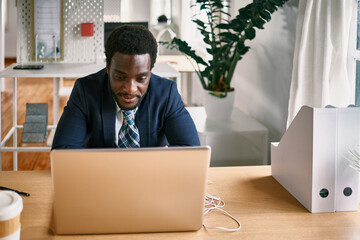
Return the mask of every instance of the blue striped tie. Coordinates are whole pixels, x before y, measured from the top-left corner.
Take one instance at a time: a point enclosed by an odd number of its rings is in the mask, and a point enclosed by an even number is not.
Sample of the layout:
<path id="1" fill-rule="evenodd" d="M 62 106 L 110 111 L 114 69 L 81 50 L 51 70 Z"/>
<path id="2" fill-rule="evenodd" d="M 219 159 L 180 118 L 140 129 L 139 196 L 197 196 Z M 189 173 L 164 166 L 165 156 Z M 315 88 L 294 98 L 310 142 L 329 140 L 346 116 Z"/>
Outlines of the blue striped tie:
<path id="1" fill-rule="evenodd" d="M 136 110 L 122 110 L 123 116 L 123 123 L 121 128 L 119 132 L 119 136 L 118 143 L 119 148 L 135 148 L 140 147 L 140 138 L 139 133 L 134 121 Z"/>

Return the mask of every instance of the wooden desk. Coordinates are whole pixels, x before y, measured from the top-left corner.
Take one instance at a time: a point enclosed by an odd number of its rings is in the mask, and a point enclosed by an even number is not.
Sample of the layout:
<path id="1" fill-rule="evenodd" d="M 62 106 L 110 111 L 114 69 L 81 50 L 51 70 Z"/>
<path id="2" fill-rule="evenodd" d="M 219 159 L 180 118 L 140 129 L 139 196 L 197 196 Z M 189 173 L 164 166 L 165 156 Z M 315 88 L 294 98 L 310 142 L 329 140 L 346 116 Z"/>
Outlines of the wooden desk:
<path id="1" fill-rule="evenodd" d="M 54 236 L 50 229 L 52 213 L 51 176 L 49 171 L 31 171 L 21 172 L 6 171 L 0 172 L 0 181 L 1 185 L 31 193 L 29 198 L 24 197 L 24 209 L 21 216 L 21 240 L 35 239 L 39 240 L 56 239 L 177 239 L 238 239 L 265 240 L 274 239 L 278 240 L 319 239 L 332 239 L 337 240 L 360 239 L 360 212 L 346 212 L 311 214 L 277 182 L 271 176 L 271 166 L 252 166 L 250 167 L 236 167 L 210 168 L 209 177 L 209 183 L 207 193 L 219 195 L 226 203 L 225 209 L 242 223 L 242 228 L 235 232 L 226 232 L 222 230 L 202 229 L 196 232 L 139 234 L 97 235 L 75 236 Z M 232 220 L 217 212 L 212 212 L 205 216 L 205 223 L 209 226 L 222 226 L 231 228 L 237 226 Z"/>

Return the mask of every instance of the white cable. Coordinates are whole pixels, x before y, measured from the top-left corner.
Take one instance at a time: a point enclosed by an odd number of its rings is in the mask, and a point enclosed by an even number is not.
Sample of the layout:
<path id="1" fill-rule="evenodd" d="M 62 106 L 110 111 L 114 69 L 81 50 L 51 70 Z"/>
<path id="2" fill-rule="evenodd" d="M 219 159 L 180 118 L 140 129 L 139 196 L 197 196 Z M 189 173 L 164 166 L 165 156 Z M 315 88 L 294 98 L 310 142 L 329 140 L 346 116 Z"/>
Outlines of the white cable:
<path id="1" fill-rule="evenodd" d="M 226 211 L 222 209 L 225 205 L 225 203 L 220 197 L 213 195 L 206 195 L 205 199 L 205 203 L 204 214 L 205 215 L 209 212 L 213 210 L 218 210 L 224 213 L 232 219 L 237 223 L 238 227 L 236 228 L 231 229 L 223 227 L 209 227 L 204 224 L 202 225 L 207 229 L 220 229 L 228 231 L 236 231 L 240 229 L 241 227 L 241 223 L 234 217 Z"/>

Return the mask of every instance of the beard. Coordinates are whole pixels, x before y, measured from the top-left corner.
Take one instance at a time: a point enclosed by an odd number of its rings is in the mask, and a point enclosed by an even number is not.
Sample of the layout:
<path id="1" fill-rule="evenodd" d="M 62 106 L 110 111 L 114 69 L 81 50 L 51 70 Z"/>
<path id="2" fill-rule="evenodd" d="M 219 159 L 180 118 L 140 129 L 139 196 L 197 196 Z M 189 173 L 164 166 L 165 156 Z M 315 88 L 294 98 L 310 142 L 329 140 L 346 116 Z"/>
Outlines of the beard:
<path id="1" fill-rule="evenodd" d="M 132 110 L 137 108 L 140 104 L 143 98 L 141 95 L 134 95 L 123 93 L 116 93 L 112 91 L 112 94 L 117 104 L 120 108 L 120 109 L 125 110 Z M 119 97 L 134 97 L 138 99 L 136 103 L 132 105 L 120 102 Z"/>

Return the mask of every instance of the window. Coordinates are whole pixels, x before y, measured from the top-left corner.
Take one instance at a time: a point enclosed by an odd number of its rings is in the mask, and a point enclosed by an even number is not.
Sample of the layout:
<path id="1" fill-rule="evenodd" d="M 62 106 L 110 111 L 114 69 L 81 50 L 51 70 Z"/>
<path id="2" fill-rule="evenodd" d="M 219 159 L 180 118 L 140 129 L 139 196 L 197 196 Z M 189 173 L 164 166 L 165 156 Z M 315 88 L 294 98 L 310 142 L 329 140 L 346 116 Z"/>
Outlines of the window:
<path id="1" fill-rule="evenodd" d="M 350 51 L 354 54 L 350 54 L 352 55 L 351 65 L 355 64 L 355 104 L 356 106 L 360 106 L 360 0 L 357 0 L 357 3 L 356 14 L 354 14 L 356 24 L 352 24 L 356 26 L 352 28 L 354 33 L 356 33 L 352 35 L 352 40 L 350 40 L 350 47 Z M 354 49 L 355 44 L 352 44 L 354 37 L 356 40 L 356 46 L 355 50 L 351 50 L 352 49 Z M 350 74 L 351 78 L 352 74 Z"/>

